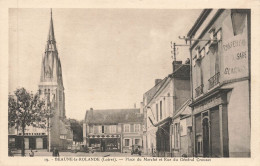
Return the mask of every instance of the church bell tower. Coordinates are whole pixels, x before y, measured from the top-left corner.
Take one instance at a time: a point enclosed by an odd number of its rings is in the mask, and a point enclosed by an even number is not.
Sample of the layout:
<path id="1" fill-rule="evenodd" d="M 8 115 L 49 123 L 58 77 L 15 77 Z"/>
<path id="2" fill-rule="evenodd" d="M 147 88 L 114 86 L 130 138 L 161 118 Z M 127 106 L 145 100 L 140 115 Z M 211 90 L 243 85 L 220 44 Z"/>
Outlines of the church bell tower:
<path id="1" fill-rule="evenodd" d="M 53 20 L 52 15 L 52 11 L 51 11 L 49 31 L 48 33 L 46 47 L 45 46 L 44 56 L 42 57 L 41 70 L 40 82 L 38 86 L 39 90 L 40 96 L 46 100 L 51 109 L 53 116 L 50 120 L 50 142 L 51 146 L 60 146 L 60 137 L 61 133 L 60 133 L 62 121 L 66 118 L 65 113 L 65 102 L 64 89 L 62 75 L 62 71 L 60 59 L 58 55 L 58 51 L 56 46 L 56 42 L 54 32 Z"/>

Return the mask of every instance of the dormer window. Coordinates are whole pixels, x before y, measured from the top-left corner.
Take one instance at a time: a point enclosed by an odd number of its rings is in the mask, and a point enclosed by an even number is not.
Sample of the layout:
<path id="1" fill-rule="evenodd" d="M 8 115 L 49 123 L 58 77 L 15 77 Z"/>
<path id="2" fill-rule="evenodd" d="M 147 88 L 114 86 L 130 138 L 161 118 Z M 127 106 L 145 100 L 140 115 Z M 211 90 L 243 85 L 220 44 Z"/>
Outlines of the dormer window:
<path id="1" fill-rule="evenodd" d="M 217 40 L 216 39 L 215 34 L 215 28 L 212 28 L 209 32 L 211 41 Z"/>
<path id="2" fill-rule="evenodd" d="M 219 40 L 220 42 L 221 34 L 221 30 L 219 30 L 216 34 L 215 28 L 213 28 L 209 31 L 210 35 L 209 50 L 214 54 L 217 49 L 218 43 Z"/>
<path id="3" fill-rule="evenodd" d="M 195 60 L 198 64 L 200 62 L 202 57 L 201 58 L 200 46 L 198 46 L 195 48 L 196 52 L 196 58 Z"/>
<path id="4" fill-rule="evenodd" d="M 217 41 L 223 40 L 222 39 L 222 31 L 223 30 L 219 29 L 216 35 Z"/>

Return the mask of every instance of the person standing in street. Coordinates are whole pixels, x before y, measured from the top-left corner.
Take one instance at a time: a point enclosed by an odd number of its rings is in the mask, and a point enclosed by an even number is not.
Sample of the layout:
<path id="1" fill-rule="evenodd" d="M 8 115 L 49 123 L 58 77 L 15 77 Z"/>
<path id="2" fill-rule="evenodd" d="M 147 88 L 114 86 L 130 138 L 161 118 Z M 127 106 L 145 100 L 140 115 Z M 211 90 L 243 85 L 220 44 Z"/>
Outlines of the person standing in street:
<path id="1" fill-rule="evenodd" d="M 52 156 L 57 157 L 59 157 L 59 152 L 57 148 L 55 146 L 53 152 Z"/>
<path id="2" fill-rule="evenodd" d="M 29 156 L 32 157 L 34 157 L 34 153 L 32 149 L 29 149 L 32 151 L 29 152 Z"/>

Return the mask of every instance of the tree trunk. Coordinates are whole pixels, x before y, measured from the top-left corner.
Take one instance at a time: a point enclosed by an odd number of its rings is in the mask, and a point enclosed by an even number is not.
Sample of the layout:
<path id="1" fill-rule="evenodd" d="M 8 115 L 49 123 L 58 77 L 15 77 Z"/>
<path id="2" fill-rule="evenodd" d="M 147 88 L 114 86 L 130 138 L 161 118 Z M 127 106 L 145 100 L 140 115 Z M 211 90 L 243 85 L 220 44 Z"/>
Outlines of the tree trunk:
<path id="1" fill-rule="evenodd" d="M 22 139 L 22 147 L 21 156 L 25 156 L 25 148 L 24 139 L 25 131 L 25 127 L 26 126 L 22 125 L 22 134 L 23 132 Z"/>

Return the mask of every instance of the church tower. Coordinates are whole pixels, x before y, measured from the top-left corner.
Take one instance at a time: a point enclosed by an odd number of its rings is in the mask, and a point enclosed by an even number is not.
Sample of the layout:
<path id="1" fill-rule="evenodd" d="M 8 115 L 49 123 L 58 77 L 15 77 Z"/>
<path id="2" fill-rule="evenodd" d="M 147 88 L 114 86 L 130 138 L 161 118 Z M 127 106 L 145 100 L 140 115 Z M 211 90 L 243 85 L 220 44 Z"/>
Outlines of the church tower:
<path id="1" fill-rule="evenodd" d="M 62 72 L 61 63 L 58 54 L 54 32 L 53 20 L 52 15 L 52 10 L 51 14 L 49 30 L 47 38 L 47 41 L 45 49 L 44 56 L 42 57 L 41 72 L 39 87 L 39 92 L 42 98 L 44 98 L 50 109 L 52 110 L 53 116 L 50 120 L 49 143 L 51 147 L 60 147 L 62 143 L 61 138 L 63 133 L 61 133 L 64 127 L 64 121 L 66 121 L 65 110 L 65 101 L 63 81 L 62 76 Z"/>

